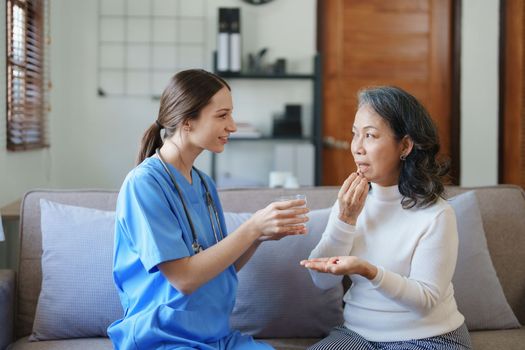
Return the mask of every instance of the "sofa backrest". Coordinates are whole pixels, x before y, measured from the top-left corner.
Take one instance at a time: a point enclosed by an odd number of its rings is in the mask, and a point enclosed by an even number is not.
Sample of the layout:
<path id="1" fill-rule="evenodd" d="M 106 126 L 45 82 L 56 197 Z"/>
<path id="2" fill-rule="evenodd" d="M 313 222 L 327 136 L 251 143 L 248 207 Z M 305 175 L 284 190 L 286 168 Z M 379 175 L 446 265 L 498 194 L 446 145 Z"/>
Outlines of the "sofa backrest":
<path id="1" fill-rule="evenodd" d="M 523 325 L 525 321 L 525 250 L 525 194 L 520 187 L 508 185 L 472 188 L 448 187 L 446 192 L 451 196 L 470 190 L 476 190 L 482 214 L 483 222 L 492 259 L 508 301 L 514 312 Z M 20 250 L 19 273 L 17 294 L 16 329 L 17 338 L 31 334 L 38 297 L 42 282 L 41 263 L 42 245 L 40 223 L 40 199 L 44 198 L 48 200 L 65 204 L 107 210 L 115 210 L 117 191 L 85 190 L 37 190 L 26 193 L 21 206 L 20 231 Z M 334 205 L 339 187 L 317 187 L 294 190 L 272 189 L 240 189 L 219 191 L 224 211 L 239 212 L 253 212 L 264 207 L 278 197 L 286 194 L 301 193 L 307 196 L 309 209 L 320 209 Z"/>

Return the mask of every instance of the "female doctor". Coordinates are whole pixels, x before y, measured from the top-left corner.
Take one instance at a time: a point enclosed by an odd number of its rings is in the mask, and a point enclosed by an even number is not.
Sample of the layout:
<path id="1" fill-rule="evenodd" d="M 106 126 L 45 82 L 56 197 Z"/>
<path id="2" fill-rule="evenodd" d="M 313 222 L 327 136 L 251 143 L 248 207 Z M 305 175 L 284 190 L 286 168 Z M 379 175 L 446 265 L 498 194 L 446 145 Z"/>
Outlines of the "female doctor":
<path id="1" fill-rule="evenodd" d="M 158 117 L 146 131 L 143 137 L 136 167 L 127 176 L 121 188 L 117 201 L 114 258 L 114 278 L 124 310 L 123 318 L 109 326 L 108 333 L 116 349 L 272 349 L 269 345 L 255 341 L 250 337 L 229 329 L 229 318 L 234 306 L 237 286 L 237 273 L 253 254 L 261 242 L 268 240 L 278 240 L 288 235 L 302 234 L 306 232 L 305 226 L 307 209 L 297 207 L 305 204 L 303 200 L 274 203 L 257 212 L 234 232 L 227 234 L 221 205 L 213 181 L 193 166 L 195 159 L 204 150 L 219 153 L 223 151 L 230 134 L 237 130 L 232 115 L 232 98 L 228 84 L 221 78 L 203 70 L 187 70 L 176 74 L 162 94 Z"/>

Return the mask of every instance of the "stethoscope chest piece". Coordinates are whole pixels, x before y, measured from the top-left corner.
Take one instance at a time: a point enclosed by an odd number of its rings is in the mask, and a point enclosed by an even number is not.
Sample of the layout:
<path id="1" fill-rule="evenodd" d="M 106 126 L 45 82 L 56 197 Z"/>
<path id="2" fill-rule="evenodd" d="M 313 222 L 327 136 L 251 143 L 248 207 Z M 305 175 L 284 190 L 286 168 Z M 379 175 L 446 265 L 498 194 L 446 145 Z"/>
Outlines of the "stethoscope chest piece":
<path id="1" fill-rule="evenodd" d="M 194 253 L 196 254 L 204 250 L 204 249 L 198 242 L 194 241 L 192 244 L 192 248 Z"/>

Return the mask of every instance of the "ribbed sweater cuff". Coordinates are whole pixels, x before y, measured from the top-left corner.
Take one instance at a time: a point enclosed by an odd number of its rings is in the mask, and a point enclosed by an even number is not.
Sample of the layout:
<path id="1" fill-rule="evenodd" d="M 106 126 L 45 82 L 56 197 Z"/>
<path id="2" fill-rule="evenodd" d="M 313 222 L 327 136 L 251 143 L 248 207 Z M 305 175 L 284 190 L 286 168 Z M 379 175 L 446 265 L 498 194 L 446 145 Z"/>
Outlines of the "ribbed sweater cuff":
<path id="1" fill-rule="evenodd" d="M 333 240 L 342 243 L 352 243 L 356 229 L 355 225 L 350 225 L 344 222 L 337 218 L 335 220 L 331 221 L 327 227 L 326 231 L 327 231 L 329 237 Z"/>
<path id="2" fill-rule="evenodd" d="M 378 288 L 381 283 L 383 279 L 384 273 L 384 268 L 380 266 L 376 266 L 377 268 L 377 273 L 375 277 L 370 281 L 374 288 Z"/>

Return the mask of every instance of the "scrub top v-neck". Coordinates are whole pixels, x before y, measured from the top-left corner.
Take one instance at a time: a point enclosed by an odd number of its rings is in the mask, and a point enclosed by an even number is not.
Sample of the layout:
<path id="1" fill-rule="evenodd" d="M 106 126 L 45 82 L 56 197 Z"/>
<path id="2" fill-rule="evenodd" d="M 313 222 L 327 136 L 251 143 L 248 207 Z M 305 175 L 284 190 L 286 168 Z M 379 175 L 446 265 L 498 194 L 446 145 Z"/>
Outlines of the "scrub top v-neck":
<path id="1" fill-rule="evenodd" d="M 232 334 L 229 324 L 229 318 L 234 306 L 237 286 L 237 277 L 233 265 L 189 295 L 184 295 L 172 286 L 156 266 L 161 263 L 194 255 L 191 245 L 193 240 L 190 227 L 178 194 L 158 158 L 150 157 L 127 175 L 120 191 L 117 203 L 114 257 L 114 278 L 124 310 L 123 318 L 113 323 L 108 329 L 108 334 L 117 349 L 170 349 L 179 347 L 216 348 L 208 344 L 216 343 Z M 205 249 L 216 243 L 205 198 L 204 187 L 198 174 L 192 169 L 192 184 L 174 167 L 168 164 L 169 169 L 175 177 L 188 206 L 200 243 Z M 213 181 L 203 174 L 217 208 L 222 232 L 227 233 L 223 213 Z"/>

